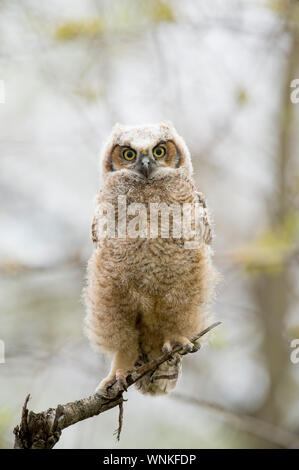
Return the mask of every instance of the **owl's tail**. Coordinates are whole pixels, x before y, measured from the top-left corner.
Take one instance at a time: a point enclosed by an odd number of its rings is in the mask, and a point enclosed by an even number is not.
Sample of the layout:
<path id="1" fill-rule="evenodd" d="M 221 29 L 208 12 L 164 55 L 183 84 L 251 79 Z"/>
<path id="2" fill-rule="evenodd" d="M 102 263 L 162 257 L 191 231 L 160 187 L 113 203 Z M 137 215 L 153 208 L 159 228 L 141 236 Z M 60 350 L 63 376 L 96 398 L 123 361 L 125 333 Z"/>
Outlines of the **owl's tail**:
<path id="1" fill-rule="evenodd" d="M 144 394 L 159 395 L 166 394 L 173 390 L 181 373 L 182 365 L 182 357 L 178 354 L 174 354 L 173 357 L 166 362 L 162 364 L 153 372 L 147 374 L 140 379 L 135 383 L 135 388 L 140 392 Z M 137 367 L 143 364 L 149 360 L 142 354 L 136 363 Z"/>

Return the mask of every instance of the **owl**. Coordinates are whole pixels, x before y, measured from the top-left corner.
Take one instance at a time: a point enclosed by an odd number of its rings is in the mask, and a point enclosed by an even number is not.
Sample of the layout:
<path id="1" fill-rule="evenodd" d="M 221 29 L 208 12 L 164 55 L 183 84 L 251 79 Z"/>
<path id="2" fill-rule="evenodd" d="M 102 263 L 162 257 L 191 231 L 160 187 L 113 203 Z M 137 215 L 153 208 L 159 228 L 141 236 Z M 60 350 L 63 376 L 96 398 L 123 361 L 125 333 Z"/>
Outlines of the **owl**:
<path id="1" fill-rule="evenodd" d="M 164 121 L 158 124 L 134 126 L 115 125 L 101 153 L 101 187 L 96 200 L 92 228 L 94 250 L 88 264 L 84 299 L 86 307 L 85 330 L 92 346 L 98 351 L 105 352 L 113 358 L 109 375 L 98 385 L 96 392 L 109 397 L 109 388 L 117 379 L 124 387 L 128 371 L 179 345 L 191 351 L 197 347 L 189 340 L 206 327 L 217 276 L 212 263 L 212 231 L 205 199 L 195 186 L 192 176 L 192 163 L 188 148 L 171 123 Z M 166 394 L 174 388 L 181 371 L 182 356 L 176 353 L 153 373 L 144 376 L 135 385 L 140 392 L 153 395 Z M 185 208 L 186 214 L 195 214 L 193 218 L 182 216 Z M 184 231 L 187 219 L 190 230 Z"/>

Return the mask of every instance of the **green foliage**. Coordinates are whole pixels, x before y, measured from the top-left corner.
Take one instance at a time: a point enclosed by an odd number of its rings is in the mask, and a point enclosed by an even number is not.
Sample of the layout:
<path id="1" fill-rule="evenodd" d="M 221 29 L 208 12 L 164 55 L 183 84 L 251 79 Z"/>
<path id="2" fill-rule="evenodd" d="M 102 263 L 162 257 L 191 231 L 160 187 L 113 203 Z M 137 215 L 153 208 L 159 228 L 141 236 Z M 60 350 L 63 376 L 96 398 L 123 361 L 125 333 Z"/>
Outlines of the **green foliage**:
<path id="1" fill-rule="evenodd" d="M 100 18 L 95 18 L 97 19 L 73 20 L 67 21 L 59 26 L 57 28 L 55 32 L 55 38 L 60 41 L 67 41 L 75 39 L 79 37 L 86 37 L 93 38 L 101 35 L 105 32 L 106 28 L 104 19 Z"/>
<path id="2" fill-rule="evenodd" d="M 96 102 L 98 100 L 103 98 L 104 94 L 104 90 L 98 88 L 85 86 L 80 86 L 82 87 L 77 87 L 74 91 L 75 95 L 76 95 L 83 99 L 85 102 L 90 103 Z"/>
<path id="3" fill-rule="evenodd" d="M 67 41 L 86 38 L 91 39 L 102 36 L 105 33 L 113 33 L 115 34 L 124 32 L 129 33 L 133 33 L 141 30 L 141 28 L 148 27 L 164 22 L 175 22 L 175 15 L 173 9 L 168 1 L 164 0 L 149 0 L 145 2 L 141 2 L 138 0 L 128 2 L 124 1 L 115 3 L 111 9 L 106 11 L 104 9 L 98 17 L 79 20 L 69 20 L 57 26 L 54 35 L 55 39 L 59 41 Z"/>
<path id="4" fill-rule="evenodd" d="M 222 328 L 218 329 L 215 329 L 209 340 L 209 344 L 215 349 L 220 349 L 224 347 L 228 344 L 228 340 L 227 335 L 225 331 L 225 329 L 222 324 Z"/>
<path id="5" fill-rule="evenodd" d="M 237 103 L 241 106 L 245 105 L 248 101 L 248 97 L 247 92 L 245 89 L 241 88 L 237 90 L 237 93 L 236 97 Z"/>
<path id="6" fill-rule="evenodd" d="M 10 410 L 6 409 L 1 409 L 0 412 L 0 448 L 7 448 L 8 446 L 8 428 L 10 431 L 11 423 L 13 418 L 13 414 Z"/>
<path id="7" fill-rule="evenodd" d="M 148 12 L 149 10 L 149 16 L 152 20 L 154 22 L 174 22 L 175 18 L 174 13 L 168 2 L 161 0 L 155 0 L 147 3 L 149 3 Z"/>
<path id="8" fill-rule="evenodd" d="M 267 4 L 270 9 L 280 14 L 285 13 L 286 8 L 286 4 L 285 0 L 268 0 Z"/>
<path id="9" fill-rule="evenodd" d="M 283 268 L 287 259 L 289 259 L 298 247 L 299 237 L 299 214 L 296 212 L 289 212 L 284 219 L 281 224 L 259 235 L 252 243 L 242 247 L 234 253 L 233 258 L 239 263 L 243 264 L 246 268 L 247 272 L 251 274 L 265 273 L 270 274 L 278 274 Z"/>
<path id="10" fill-rule="evenodd" d="M 285 0 L 268 0 L 267 4 L 269 9 L 276 13 L 279 16 L 284 19 L 291 19 L 293 23 L 299 26 L 299 6 L 298 2 L 289 2 Z"/>
<path id="11" fill-rule="evenodd" d="M 290 339 L 299 338 L 299 324 L 298 324 L 287 328 L 287 332 Z"/>

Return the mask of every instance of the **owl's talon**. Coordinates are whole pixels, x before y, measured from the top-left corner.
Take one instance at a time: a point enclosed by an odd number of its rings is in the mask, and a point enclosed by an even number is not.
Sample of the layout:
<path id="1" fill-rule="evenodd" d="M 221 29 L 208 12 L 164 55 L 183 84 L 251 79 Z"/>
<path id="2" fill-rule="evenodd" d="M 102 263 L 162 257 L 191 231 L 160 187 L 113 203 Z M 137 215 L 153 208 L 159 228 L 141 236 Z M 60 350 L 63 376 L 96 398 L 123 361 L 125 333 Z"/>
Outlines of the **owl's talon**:
<path id="1" fill-rule="evenodd" d="M 126 378 L 122 376 L 117 378 L 117 382 L 120 388 L 122 388 L 126 391 L 127 391 L 128 383 L 127 385 Z"/>
<path id="2" fill-rule="evenodd" d="M 185 347 L 188 352 L 192 352 L 194 349 L 194 344 L 192 343 L 190 343 L 185 346 Z"/>
<path id="3" fill-rule="evenodd" d="M 178 354 L 182 355 L 185 355 L 189 353 L 193 352 L 193 343 L 189 343 L 187 344 L 183 346 L 182 345 L 181 352 Z"/>
<path id="4" fill-rule="evenodd" d="M 120 388 L 122 388 L 126 391 L 127 391 L 128 385 L 126 378 L 127 377 L 127 373 L 122 370 L 117 370 L 116 373 L 116 380 Z"/>
<path id="5" fill-rule="evenodd" d="M 162 348 L 162 352 L 168 354 L 172 352 L 173 348 L 173 346 L 171 346 L 170 342 L 166 342 L 166 344 L 165 342 Z"/>
<path id="6" fill-rule="evenodd" d="M 102 398 L 106 398 L 108 399 L 109 397 L 108 392 L 107 392 L 102 389 L 96 389 L 95 394 Z"/>
<path id="7" fill-rule="evenodd" d="M 98 386 L 95 391 L 95 394 L 99 395 L 101 397 L 107 398 L 111 398 L 112 396 L 111 392 L 109 392 L 109 388 L 111 388 L 114 384 L 116 380 L 115 376 L 111 379 L 103 379 Z"/>
<path id="8" fill-rule="evenodd" d="M 162 351 L 165 353 L 170 353 L 175 349 L 179 348 L 183 351 L 179 352 L 180 355 L 184 355 L 190 352 L 193 352 L 194 348 L 194 344 L 190 342 L 191 341 L 186 338 L 182 337 L 178 339 L 174 339 L 170 341 L 165 342 L 163 346 Z"/>
<path id="9" fill-rule="evenodd" d="M 193 348 L 190 352 L 190 353 L 194 353 L 198 351 L 201 347 L 201 344 L 199 343 L 193 343 Z"/>

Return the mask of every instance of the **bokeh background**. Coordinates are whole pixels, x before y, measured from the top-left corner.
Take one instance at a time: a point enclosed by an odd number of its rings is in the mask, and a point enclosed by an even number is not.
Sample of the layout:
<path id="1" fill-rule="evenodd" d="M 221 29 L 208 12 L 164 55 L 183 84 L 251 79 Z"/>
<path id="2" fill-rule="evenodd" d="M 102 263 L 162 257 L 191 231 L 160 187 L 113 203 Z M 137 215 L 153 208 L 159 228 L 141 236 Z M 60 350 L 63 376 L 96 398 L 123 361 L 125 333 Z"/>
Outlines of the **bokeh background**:
<path id="1" fill-rule="evenodd" d="M 5 343 L 5 363 L 0 365 L 0 447 L 12 447 L 13 428 L 20 420 L 21 407 L 27 393 L 31 393 L 30 408 L 36 411 L 90 395 L 109 367 L 108 361 L 92 352 L 82 331 L 84 311 L 80 296 L 84 282 L 86 263 L 92 251 L 90 228 L 94 196 L 99 189 L 98 164 L 100 146 L 115 122 L 134 124 L 171 120 L 192 151 L 197 187 L 204 192 L 212 209 L 216 232 L 215 262 L 222 276 L 214 309 L 215 318 L 222 321 L 207 347 L 184 360 L 184 372 L 175 394 L 168 397 L 147 398 L 130 388 L 124 412 L 124 428 L 118 444 L 113 433 L 118 423 L 118 410 L 114 409 L 65 430 L 56 448 L 240 448 L 299 447 L 299 366 L 290 362 L 291 341 L 299 337 L 298 285 L 299 233 L 298 196 L 299 189 L 298 128 L 299 105 L 290 101 L 291 81 L 299 76 L 299 1 L 213 0 L 208 2 L 203 0 L 71 0 L 44 2 L 36 0 L 0 0 L 0 78 L 5 84 L 5 103 L 0 104 L 0 337 Z"/>

